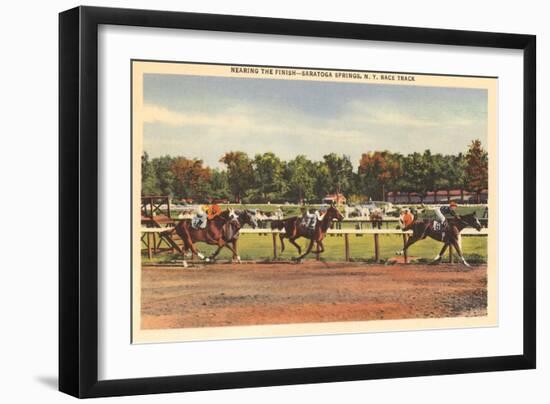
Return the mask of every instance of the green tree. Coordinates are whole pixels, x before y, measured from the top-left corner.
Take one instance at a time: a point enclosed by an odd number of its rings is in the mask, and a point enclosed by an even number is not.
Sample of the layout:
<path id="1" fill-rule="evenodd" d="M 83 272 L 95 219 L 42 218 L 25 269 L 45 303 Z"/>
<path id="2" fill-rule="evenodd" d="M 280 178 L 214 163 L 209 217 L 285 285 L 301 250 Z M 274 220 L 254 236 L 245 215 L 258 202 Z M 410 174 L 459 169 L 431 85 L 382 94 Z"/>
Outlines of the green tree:
<path id="1" fill-rule="evenodd" d="M 141 180 L 142 178 L 141 193 L 143 195 L 157 195 L 161 194 L 159 184 L 153 163 L 149 160 L 149 156 L 147 152 L 144 152 L 141 158 Z"/>
<path id="2" fill-rule="evenodd" d="M 230 189 L 237 203 L 241 203 L 242 199 L 246 192 L 252 188 L 254 184 L 254 170 L 252 162 L 246 153 L 239 151 L 234 152 L 227 152 L 219 161 L 226 164 L 228 172 L 228 180 Z"/>
<path id="3" fill-rule="evenodd" d="M 468 189 L 475 192 L 477 196 L 477 201 L 479 204 L 480 198 L 480 192 L 488 188 L 488 153 L 483 148 L 480 140 L 474 140 L 470 145 L 466 156 L 465 175 L 465 179 Z"/>
<path id="4" fill-rule="evenodd" d="M 432 190 L 435 188 L 437 177 L 437 169 L 434 169 L 432 153 L 428 150 L 421 154 L 417 152 L 407 155 L 403 160 L 403 181 L 402 183 L 408 192 L 414 192 L 418 193 L 422 201 L 425 199 L 427 192 Z"/>
<path id="5" fill-rule="evenodd" d="M 210 180 L 207 185 L 208 194 L 211 198 L 222 199 L 230 199 L 231 193 L 229 186 L 228 175 L 227 171 L 223 171 L 218 169 L 211 170 L 211 175 Z"/>
<path id="6" fill-rule="evenodd" d="M 340 156 L 334 153 L 331 153 L 322 157 L 328 170 L 328 183 L 333 193 L 340 194 L 349 194 L 353 187 L 353 166 L 350 160 L 349 156 L 344 155 Z"/>
<path id="7" fill-rule="evenodd" d="M 465 161 L 463 153 L 459 153 L 458 155 L 436 155 L 436 162 L 438 165 L 438 169 L 440 172 L 440 176 L 436 183 L 436 188 L 439 190 L 445 190 L 449 191 L 452 189 L 459 189 L 463 191 L 465 179 L 464 172 L 465 174 Z"/>
<path id="8" fill-rule="evenodd" d="M 314 179 L 313 192 L 316 200 L 320 201 L 328 194 L 332 193 L 332 182 L 331 182 L 329 169 L 327 165 L 324 161 L 313 162 L 313 173 Z"/>
<path id="9" fill-rule="evenodd" d="M 284 171 L 284 166 L 280 159 L 271 152 L 256 155 L 253 163 L 255 178 L 255 190 L 260 196 L 263 203 L 280 197 L 285 190 Z"/>
<path id="10" fill-rule="evenodd" d="M 285 176 L 287 180 L 288 190 L 287 194 L 291 200 L 297 200 L 300 204 L 304 204 L 305 200 L 309 200 L 314 198 L 314 187 L 315 179 L 313 174 L 314 166 L 312 162 L 307 159 L 304 155 L 299 155 L 295 158 L 287 163 Z"/>
<path id="11" fill-rule="evenodd" d="M 174 174 L 172 170 L 172 166 L 174 159 L 170 156 L 162 156 L 152 160 L 152 164 L 157 177 L 158 185 L 158 194 L 162 195 L 171 196 L 175 196 L 176 180 Z"/>

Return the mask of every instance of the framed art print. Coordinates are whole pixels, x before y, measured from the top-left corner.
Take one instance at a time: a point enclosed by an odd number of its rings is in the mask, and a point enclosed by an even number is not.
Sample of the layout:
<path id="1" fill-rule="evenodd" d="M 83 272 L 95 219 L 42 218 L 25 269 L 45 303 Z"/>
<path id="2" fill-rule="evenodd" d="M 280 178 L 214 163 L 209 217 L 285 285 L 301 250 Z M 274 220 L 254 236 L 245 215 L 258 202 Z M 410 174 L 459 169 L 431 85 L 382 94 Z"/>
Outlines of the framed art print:
<path id="1" fill-rule="evenodd" d="M 169 12 L 80 7 L 60 14 L 60 343 L 60 389 L 76 397 L 90 397 L 534 368 L 535 364 L 535 36 Z"/>

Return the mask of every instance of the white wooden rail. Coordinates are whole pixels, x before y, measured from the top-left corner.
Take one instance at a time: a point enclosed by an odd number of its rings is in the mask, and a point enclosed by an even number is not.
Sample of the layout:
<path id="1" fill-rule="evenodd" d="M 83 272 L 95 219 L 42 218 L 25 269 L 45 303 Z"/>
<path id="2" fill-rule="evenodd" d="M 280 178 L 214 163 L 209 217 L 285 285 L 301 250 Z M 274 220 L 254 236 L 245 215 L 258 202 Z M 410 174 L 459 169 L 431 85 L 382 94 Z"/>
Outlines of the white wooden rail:
<path id="1" fill-rule="evenodd" d="M 399 229 L 329 229 L 327 233 L 330 234 L 349 234 L 353 235 L 362 234 L 366 235 L 371 234 L 385 234 L 389 235 L 393 234 L 404 235 L 402 234 L 412 235 L 413 231 L 403 231 Z M 285 233 L 285 230 L 254 228 L 243 228 L 238 231 L 242 234 L 274 234 Z M 480 231 L 470 228 L 466 228 L 460 234 L 464 236 L 488 236 L 488 229 L 484 228 Z M 162 233 L 174 229 L 170 227 L 156 228 L 151 228 L 141 227 L 141 233 Z"/>
<path id="2" fill-rule="evenodd" d="M 403 231 L 399 229 L 373 229 L 329 229 L 327 233 L 330 235 L 343 235 L 344 239 L 344 255 L 346 261 L 350 261 L 349 235 L 373 235 L 374 245 L 375 261 L 379 263 L 380 257 L 380 235 L 400 235 L 403 240 L 403 245 L 405 245 L 412 231 Z M 172 240 L 171 235 L 165 232 L 173 230 L 173 228 L 167 227 L 162 228 L 141 228 L 142 240 L 145 244 L 150 259 L 153 253 L 157 251 L 156 234 L 164 233 L 161 237 L 166 239 L 174 248 L 178 245 Z M 273 258 L 276 259 L 278 255 L 278 246 L 277 235 L 286 232 L 283 230 L 262 229 L 258 228 L 242 228 L 239 233 L 244 234 L 272 235 L 273 253 Z M 484 228 L 480 231 L 470 228 L 466 228 L 460 233 L 464 236 L 479 236 L 484 237 L 488 236 L 488 229 Z M 449 254 L 450 262 L 453 262 L 452 247 L 449 245 Z M 404 255 L 404 262 L 407 263 L 407 254 L 405 250 Z M 316 258 L 319 259 L 318 253 Z M 150 239 L 153 235 L 153 240 Z"/>

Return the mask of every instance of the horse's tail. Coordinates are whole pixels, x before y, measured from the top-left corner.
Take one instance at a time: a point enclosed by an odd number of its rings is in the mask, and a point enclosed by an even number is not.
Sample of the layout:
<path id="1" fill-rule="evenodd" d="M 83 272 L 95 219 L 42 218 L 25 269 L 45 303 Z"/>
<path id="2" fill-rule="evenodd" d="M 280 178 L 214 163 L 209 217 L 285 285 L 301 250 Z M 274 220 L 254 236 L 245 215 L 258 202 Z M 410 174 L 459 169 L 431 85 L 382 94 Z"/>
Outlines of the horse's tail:
<path id="1" fill-rule="evenodd" d="M 272 220 L 271 223 L 271 229 L 274 230 L 281 230 L 283 229 L 285 224 L 283 220 Z"/>

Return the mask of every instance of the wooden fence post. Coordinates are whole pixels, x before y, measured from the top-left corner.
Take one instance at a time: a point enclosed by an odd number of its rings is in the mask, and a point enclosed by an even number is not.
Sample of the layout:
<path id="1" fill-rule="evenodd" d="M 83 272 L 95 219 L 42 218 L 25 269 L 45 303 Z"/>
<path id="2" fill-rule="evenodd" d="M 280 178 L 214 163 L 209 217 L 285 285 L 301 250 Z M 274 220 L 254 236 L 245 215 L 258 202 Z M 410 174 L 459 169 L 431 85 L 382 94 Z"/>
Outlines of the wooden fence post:
<path id="1" fill-rule="evenodd" d="M 346 234 L 344 234 L 345 255 L 345 261 L 350 261 L 350 257 L 349 242 L 349 236 L 346 232 Z"/>
<path id="2" fill-rule="evenodd" d="M 148 258 L 151 259 L 152 259 L 151 239 L 151 233 L 148 232 L 147 235 L 147 244 Z"/>
<path id="3" fill-rule="evenodd" d="M 380 259 L 379 246 L 379 235 L 380 234 L 376 233 L 374 235 L 374 246 L 375 258 L 375 262 L 378 263 Z"/>
<path id="4" fill-rule="evenodd" d="M 404 248 L 403 249 L 404 263 L 407 264 L 408 262 L 408 253 L 406 249 L 405 248 L 406 244 L 408 240 L 408 235 L 404 233 L 403 236 L 403 244 Z"/>
<path id="5" fill-rule="evenodd" d="M 277 233 L 272 233 L 273 249 L 273 255 L 274 259 L 277 259 Z"/>

